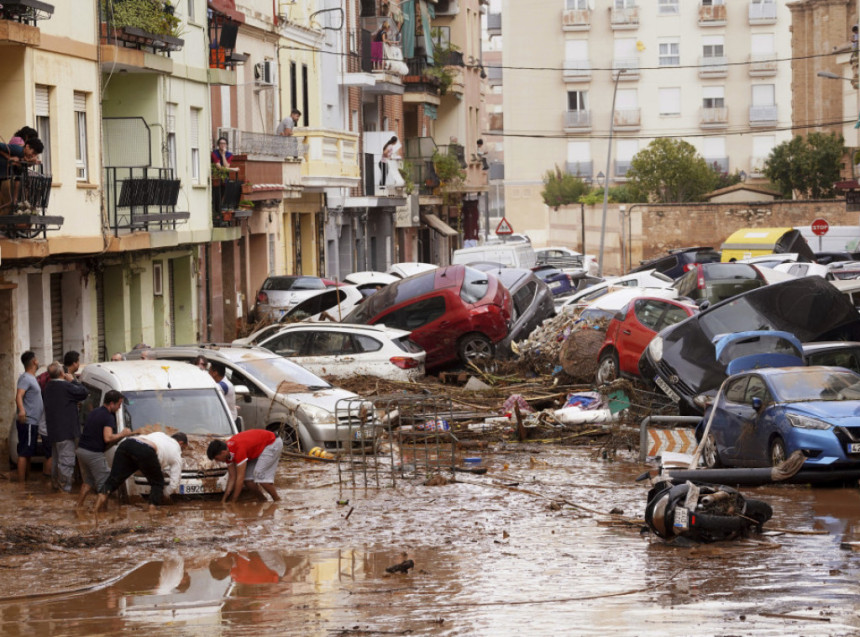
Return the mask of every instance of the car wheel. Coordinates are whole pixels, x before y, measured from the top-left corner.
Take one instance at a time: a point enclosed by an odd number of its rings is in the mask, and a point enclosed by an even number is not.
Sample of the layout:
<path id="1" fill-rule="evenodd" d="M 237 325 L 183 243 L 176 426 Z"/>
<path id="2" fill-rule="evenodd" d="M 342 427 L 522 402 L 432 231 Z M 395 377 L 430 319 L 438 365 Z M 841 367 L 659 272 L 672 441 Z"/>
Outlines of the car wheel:
<path id="1" fill-rule="evenodd" d="M 485 336 L 481 334 L 469 334 L 461 340 L 458 346 L 458 354 L 461 361 L 465 364 L 472 362 L 480 367 L 485 366 L 492 361 L 494 353 L 494 349 L 490 340 Z"/>
<path id="2" fill-rule="evenodd" d="M 787 456 L 786 453 L 785 443 L 781 437 L 775 437 L 771 443 L 770 448 L 770 460 L 772 466 L 776 466 L 785 461 Z"/>
<path id="3" fill-rule="evenodd" d="M 607 384 L 612 382 L 619 377 L 619 363 L 617 353 L 614 350 L 605 352 L 601 356 L 598 363 L 598 368 L 596 376 L 596 380 L 597 384 Z"/>
<path id="4" fill-rule="evenodd" d="M 266 428 L 282 438 L 286 450 L 297 452 L 301 452 L 300 445 L 294 429 L 290 426 L 284 423 L 273 423 Z"/>
<path id="5" fill-rule="evenodd" d="M 703 461 L 706 467 L 710 469 L 713 468 L 720 468 L 723 466 L 718 453 L 714 436 L 709 434 L 706 439 L 702 452 Z"/>

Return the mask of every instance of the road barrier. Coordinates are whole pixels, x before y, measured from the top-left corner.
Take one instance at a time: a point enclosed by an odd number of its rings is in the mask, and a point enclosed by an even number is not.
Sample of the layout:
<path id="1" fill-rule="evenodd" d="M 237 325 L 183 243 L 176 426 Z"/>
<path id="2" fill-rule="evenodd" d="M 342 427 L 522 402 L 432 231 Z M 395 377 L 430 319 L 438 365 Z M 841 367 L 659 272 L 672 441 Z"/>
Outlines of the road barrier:
<path id="1" fill-rule="evenodd" d="M 677 429 L 673 427 L 667 428 L 648 427 L 653 423 L 659 423 L 696 425 L 702 420 L 698 416 L 649 416 L 640 421 L 640 447 L 639 460 L 644 463 L 648 456 L 654 456 L 665 452 L 688 453 L 692 454 L 697 446 L 694 433 L 694 428 Z"/>

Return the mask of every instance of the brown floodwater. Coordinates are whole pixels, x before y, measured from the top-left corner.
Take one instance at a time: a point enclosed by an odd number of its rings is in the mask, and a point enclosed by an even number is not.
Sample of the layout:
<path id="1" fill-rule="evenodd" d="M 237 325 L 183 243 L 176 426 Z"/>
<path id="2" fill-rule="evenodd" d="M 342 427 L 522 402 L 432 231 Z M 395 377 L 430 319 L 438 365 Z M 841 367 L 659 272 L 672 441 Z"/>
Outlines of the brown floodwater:
<path id="1" fill-rule="evenodd" d="M 765 527 L 825 533 L 769 535 L 758 539 L 689 548 L 667 546 L 633 526 L 606 526 L 606 516 L 551 503 L 560 498 L 602 513 L 618 507 L 631 519 L 643 516 L 647 488 L 632 481 L 643 469 L 633 458 L 611 462 L 595 459 L 589 449 L 507 445 L 481 454 L 487 475 L 457 474 L 458 483 L 425 487 L 420 480 L 398 480 L 396 489 L 340 489 L 335 466 L 285 460 L 278 473 L 280 504 L 247 502 L 225 508 L 215 501 L 180 502 L 151 515 L 139 506 L 113 507 L 95 529 L 91 515 L 75 513 L 71 497 L 49 493 L 43 483 L 33 481 L 23 494 L 14 483 L 0 481 L 1 526 L 36 525 L 56 533 L 56 539 L 27 554 L 7 545 L 0 557 L 0 635 L 107 635 L 139 631 L 147 635 L 280 634 L 299 635 L 660 635 L 852 635 L 860 632 L 860 554 L 840 547 L 843 542 L 860 541 L 860 494 L 857 489 L 762 488 L 741 490 L 774 506 L 774 517 Z M 388 575 L 385 568 L 404 560 L 404 552 L 416 565 L 408 574 Z M 72 547 L 62 539 L 76 536 L 105 539 L 105 543 Z"/>

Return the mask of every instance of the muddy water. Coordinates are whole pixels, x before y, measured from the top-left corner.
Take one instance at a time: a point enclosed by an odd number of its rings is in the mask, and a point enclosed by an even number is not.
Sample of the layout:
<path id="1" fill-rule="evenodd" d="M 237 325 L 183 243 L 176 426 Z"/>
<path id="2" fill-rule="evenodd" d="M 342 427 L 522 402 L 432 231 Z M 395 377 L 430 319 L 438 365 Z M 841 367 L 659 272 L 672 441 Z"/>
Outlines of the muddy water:
<path id="1" fill-rule="evenodd" d="M 745 494 L 770 502 L 776 514 L 767 526 L 827 533 L 811 535 L 786 534 L 757 540 L 679 550 L 640 535 L 638 528 L 599 525 L 604 517 L 568 507 L 551 507 L 550 498 L 562 498 L 602 513 L 619 506 L 630 518 L 643 515 L 646 490 L 631 481 L 642 469 L 630 459 L 611 463 L 593 459 L 587 449 L 532 448 L 527 453 L 510 447 L 484 456 L 485 476 L 458 475 L 459 483 L 426 488 L 417 481 L 398 481 L 398 489 L 365 490 L 339 489 L 334 466 L 284 462 L 277 478 L 283 502 L 276 504 L 241 503 L 227 509 L 214 502 L 182 502 L 151 516 L 139 507 L 112 508 L 93 537 L 116 533 L 106 544 L 73 549 L 59 541 L 27 555 L 0 554 L 0 631 L 3 635 L 74 634 L 116 634 L 139 630 L 149 635 L 274 634 L 308 635 L 389 634 L 447 635 L 666 634 L 772 635 L 803 634 L 850 635 L 860 633 L 860 556 L 839 544 L 860 539 L 860 493 L 856 490 L 815 490 L 799 487 L 748 489 Z M 51 525 L 59 538 L 93 533 L 91 517 L 75 515 L 68 497 L 51 494 L 35 481 L 23 497 L 14 484 L 0 483 L 3 526 L 22 524 Z M 416 565 L 408 575 L 388 575 L 384 568 L 402 561 L 404 552 Z M 771 618 L 761 613 L 798 616 L 806 619 Z"/>

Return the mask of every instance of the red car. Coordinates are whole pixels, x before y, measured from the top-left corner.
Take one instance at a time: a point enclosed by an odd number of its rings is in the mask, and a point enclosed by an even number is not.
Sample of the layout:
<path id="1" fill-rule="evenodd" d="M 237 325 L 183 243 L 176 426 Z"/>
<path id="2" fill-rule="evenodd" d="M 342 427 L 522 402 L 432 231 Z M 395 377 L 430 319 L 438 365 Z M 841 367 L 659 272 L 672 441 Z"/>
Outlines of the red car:
<path id="1" fill-rule="evenodd" d="M 343 319 L 343 323 L 380 324 L 410 331 L 410 339 L 426 350 L 426 365 L 428 369 L 458 360 L 463 362 L 488 360 L 494 356 L 494 346 L 508 335 L 512 314 L 512 302 L 510 294 L 494 275 L 463 265 L 455 265 L 424 272 L 390 284 L 368 298 Z"/>
<path id="2" fill-rule="evenodd" d="M 641 355 L 654 336 L 664 328 L 679 322 L 696 313 L 698 308 L 677 301 L 648 297 L 635 298 L 613 318 L 607 329 L 605 339 L 598 354 L 598 368 L 596 379 L 599 384 L 610 382 L 621 376 L 639 376 L 638 364 Z"/>

